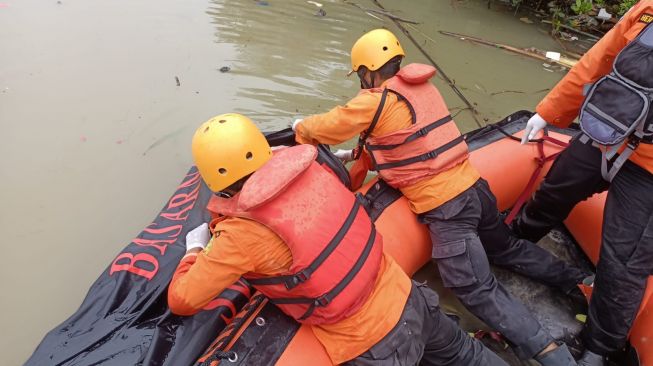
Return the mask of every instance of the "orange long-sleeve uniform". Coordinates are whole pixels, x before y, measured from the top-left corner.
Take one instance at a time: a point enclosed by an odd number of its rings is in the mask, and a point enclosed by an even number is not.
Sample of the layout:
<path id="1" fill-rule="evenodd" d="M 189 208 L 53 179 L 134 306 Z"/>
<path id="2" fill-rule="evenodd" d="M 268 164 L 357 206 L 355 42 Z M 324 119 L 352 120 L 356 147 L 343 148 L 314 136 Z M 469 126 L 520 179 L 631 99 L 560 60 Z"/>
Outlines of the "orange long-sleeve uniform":
<path id="1" fill-rule="evenodd" d="M 627 12 L 617 25 L 592 47 L 570 71 L 538 105 L 536 111 L 548 122 L 559 127 L 567 127 L 577 116 L 584 99 L 583 90 L 584 86 L 595 82 L 600 78 L 610 73 L 615 59 L 619 52 L 639 34 L 653 19 L 653 0 L 642 0 Z M 631 157 L 630 160 L 653 173 L 653 144 L 640 144 Z"/>
<path id="2" fill-rule="evenodd" d="M 168 304 L 173 313 L 181 315 L 192 315 L 198 312 L 227 287 L 246 274 L 252 273 L 271 276 L 278 275 L 288 270 L 292 263 L 292 256 L 288 246 L 273 232 L 263 225 L 254 221 L 240 218 L 228 218 L 215 225 L 213 238 L 205 250 L 196 255 L 191 254 L 184 257 L 177 268 L 168 290 Z M 333 324 L 312 326 L 313 333 L 325 348 L 334 364 L 338 364 L 354 358 L 366 351 L 388 334 L 399 320 L 411 289 L 411 281 L 398 264 L 388 255 L 384 255 L 374 289 L 368 299 L 356 313 L 350 317 Z"/>
<path id="3" fill-rule="evenodd" d="M 297 126 L 296 135 L 297 142 L 315 144 L 320 143 L 333 145 L 344 142 L 358 135 L 369 128 L 381 100 L 381 94 L 365 90 L 343 106 L 338 106 L 326 113 L 307 117 Z M 450 169 L 400 189 L 403 195 L 409 200 L 411 210 L 418 214 L 434 209 L 452 199 L 473 185 L 480 177 L 479 173 L 468 160 Z M 412 124 L 412 116 L 407 104 L 399 100 L 395 94 L 388 93 L 384 107 L 376 126 L 371 133 L 372 137 L 382 136 L 401 129 L 409 128 Z M 365 165 L 365 172 L 372 167 L 367 157 L 362 157 L 358 163 Z"/>

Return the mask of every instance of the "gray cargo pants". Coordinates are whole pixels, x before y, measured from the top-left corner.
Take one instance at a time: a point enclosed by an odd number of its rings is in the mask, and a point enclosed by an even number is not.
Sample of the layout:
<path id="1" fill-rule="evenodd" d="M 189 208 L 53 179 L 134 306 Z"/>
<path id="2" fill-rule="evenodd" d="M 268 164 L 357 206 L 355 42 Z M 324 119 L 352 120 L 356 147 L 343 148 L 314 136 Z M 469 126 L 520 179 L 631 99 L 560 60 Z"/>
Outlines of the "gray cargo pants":
<path id="1" fill-rule="evenodd" d="M 451 290 L 468 309 L 492 328 L 502 333 L 514 346 L 515 353 L 522 359 L 531 359 L 553 341 L 552 337 L 546 332 L 523 304 L 509 293 L 497 280 L 491 271 L 488 259 L 495 264 L 565 290 L 572 288 L 586 276 L 583 272 L 567 264 L 542 248 L 528 241 L 514 237 L 508 228 L 500 219 L 495 198 L 485 180 L 480 179 L 474 185 L 450 201 L 419 216 L 420 221 L 428 225 L 433 243 L 432 254 L 437 263 L 444 285 Z"/>
<path id="2" fill-rule="evenodd" d="M 416 365 L 431 366 L 439 365 L 456 366 L 509 366 L 504 361 L 477 340 L 469 336 L 444 314 L 440 310 L 438 295 L 425 285 L 413 282 L 412 288 L 398 324 L 379 342 L 366 352 L 354 359 L 343 364 L 350 366 L 412 366 Z"/>

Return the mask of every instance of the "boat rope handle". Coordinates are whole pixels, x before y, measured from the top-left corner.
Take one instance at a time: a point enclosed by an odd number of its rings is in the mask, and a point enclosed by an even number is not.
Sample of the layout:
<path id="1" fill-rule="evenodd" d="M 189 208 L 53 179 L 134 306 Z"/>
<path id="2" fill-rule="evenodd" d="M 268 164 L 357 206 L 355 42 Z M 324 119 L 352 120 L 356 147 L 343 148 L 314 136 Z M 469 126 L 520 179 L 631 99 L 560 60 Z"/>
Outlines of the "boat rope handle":
<path id="1" fill-rule="evenodd" d="M 530 178 L 526 186 L 522 192 L 518 197 L 509 214 L 504 220 L 505 224 L 510 225 L 522 208 L 530 196 L 534 188 L 538 178 L 545 165 L 549 161 L 554 160 L 562 151 L 557 152 L 549 156 L 545 155 L 544 148 L 544 143 L 547 142 L 563 147 L 563 151 L 569 144 L 568 143 L 548 136 L 548 132 L 544 129 L 544 135 L 541 139 L 535 140 L 530 140 L 537 143 L 538 151 L 538 157 L 534 158 L 537 165 Z"/>

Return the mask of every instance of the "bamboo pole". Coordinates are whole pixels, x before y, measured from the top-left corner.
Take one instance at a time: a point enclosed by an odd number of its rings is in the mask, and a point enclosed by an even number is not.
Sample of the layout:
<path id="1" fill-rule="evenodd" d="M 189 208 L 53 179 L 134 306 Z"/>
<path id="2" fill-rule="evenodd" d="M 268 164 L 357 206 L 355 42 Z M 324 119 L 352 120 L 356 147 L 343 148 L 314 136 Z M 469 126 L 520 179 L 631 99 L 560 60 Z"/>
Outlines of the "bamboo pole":
<path id="1" fill-rule="evenodd" d="M 388 17 L 392 21 L 428 60 L 438 71 L 439 75 L 445 80 L 459 98 L 464 102 L 468 109 L 472 112 L 472 116 L 479 128 L 484 126 L 483 125 L 478 118 L 478 111 L 473 105 L 458 88 L 452 80 L 448 77 L 444 71 L 414 38 L 410 32 L 396 18 Z M 387 11 L 378 0 L 372 0 L 378 7 L 384 11 Z"/>
<path id="2" fill-rule="evenodd" d="M 541 50 L 533 49 L 535 48 L 527 49 L 519 48 L 486 40 L 476 37 L 445 31 L 439 31 L 441 34 L 478 44 L 485 45 L 505 50 L 522 55 L 543 61 L 554 63 L 567 68 L 571 68 L 579 61 L 567 57 L 561 56 L 560 60 L 556 60 L 546 57 L 546 52 Z"/>

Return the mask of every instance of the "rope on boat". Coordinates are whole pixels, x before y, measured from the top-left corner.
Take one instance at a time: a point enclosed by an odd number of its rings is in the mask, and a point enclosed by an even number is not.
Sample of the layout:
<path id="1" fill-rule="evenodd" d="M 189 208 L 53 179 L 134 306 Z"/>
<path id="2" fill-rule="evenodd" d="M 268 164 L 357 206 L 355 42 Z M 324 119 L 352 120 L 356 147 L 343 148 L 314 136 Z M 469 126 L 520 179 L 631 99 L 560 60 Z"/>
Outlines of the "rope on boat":
<path id="1" fill-rule="evenodd" d="M 236 352 L 230 351 L 225 352 L 221 351 L 217 351 L 199 365 L 204 366 L 210 366 L 214 361 L 218 361 L 226 359 L 233 363 L 237 361 L 238 360 L 238 356 Z"/>

